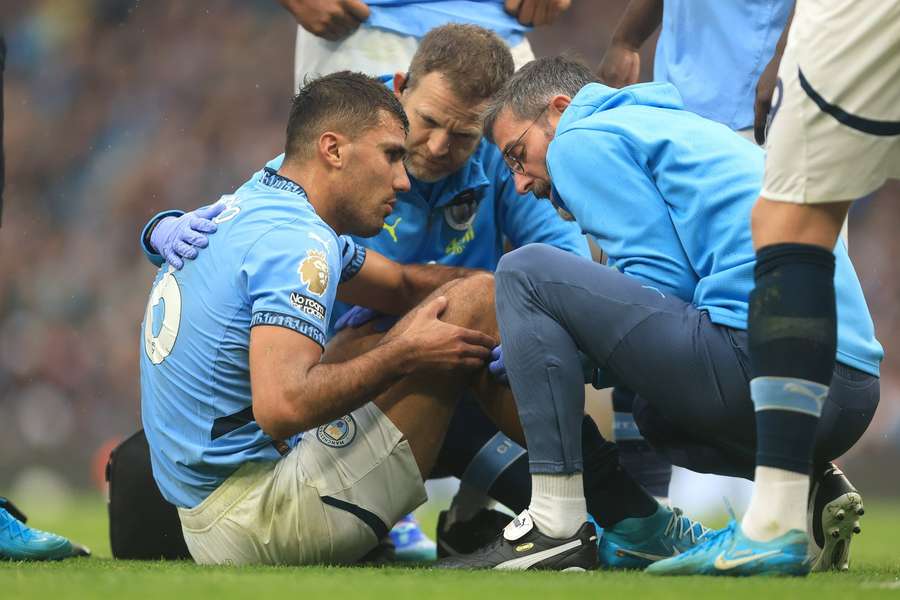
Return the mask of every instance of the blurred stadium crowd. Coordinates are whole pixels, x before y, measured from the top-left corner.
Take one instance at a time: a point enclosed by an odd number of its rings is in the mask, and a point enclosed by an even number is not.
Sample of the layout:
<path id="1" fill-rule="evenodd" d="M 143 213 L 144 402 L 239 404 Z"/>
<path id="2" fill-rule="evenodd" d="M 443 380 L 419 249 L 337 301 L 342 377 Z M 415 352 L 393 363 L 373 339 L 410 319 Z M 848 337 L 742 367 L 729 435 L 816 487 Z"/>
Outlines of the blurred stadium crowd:
<path id="1" fill-rule="evenodd" d="M 296 22 L 273 0 L 196 3 L 173 0 L 5 0 L 0 7 L 0 25 L 7 39 L 6 120 L 7 189 L 0 241 L 0 412 L 5 431 L 0 438 L 0 490 L 10 494 L 36 475 L 65 486 L 85 487 L 101 473 L 93 458 L 113 440 L 127 436 L 139 427 L 138 349 L 140 324 L 154 270 L 139 251 L 138 236 L 145 219 L 163 208 L 198 206 L 234 189 L 280 149 L 289 105 Z M 900 186 L 895 182 L 880 192 L 881 198 L 856 204 L 850 225 L 850 248 L 887 356 L 882 373 L 882 403 L 869 433 L 845 460 L 854 463 L 854 480 L 868 491 L 900 495 L 900 483 L 879 476 L 878 465 L 892 465 L 900 456 L 900 266 L 894 258 L 900 254 Z M 530 36 L 537 56 L 573 50 L 597 65 L 626 2 L 618 1 L 578 2 L 557 24 Z M 651 77 L 649 51 L 644 60 L 644 80 Z"/>

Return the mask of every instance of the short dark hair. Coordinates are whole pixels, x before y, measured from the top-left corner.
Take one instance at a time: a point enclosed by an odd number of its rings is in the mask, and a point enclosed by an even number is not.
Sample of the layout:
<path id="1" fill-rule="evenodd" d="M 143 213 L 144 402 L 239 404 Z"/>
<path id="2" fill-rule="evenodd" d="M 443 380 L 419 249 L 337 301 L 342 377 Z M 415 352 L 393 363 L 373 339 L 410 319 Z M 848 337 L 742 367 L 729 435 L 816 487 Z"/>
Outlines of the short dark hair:
<path id="1" fill-rule="evenodd" d="M 484 131 L 489 140 L 493 140 L 493 128 L 500 113 L 508 108 L 517 119 L 535 120 L 555 95 L 562 94 L 574 97 L 585 85 L 600 81 L 589 67 L 579 60 L 568 56 L 538 58 L 526 64 L 512 76 L 503 88 L 494 96 L 484 113 Z"/>
<path id="2" fill-rule="evenodd" d="M 408 134 L 409 122 L 401 104 L 383 82 L 363 74 L 347 71 L 341 71 L 306 81 L 293 100 L 286 134 L 285 158 L 305 160 L 312 155 L 312 147 L 322 132 L 332 130 L 354 137 L 379 125 L 385 116 L 396 118 Z"/>
<path id="3" fill-rule="evenodd" d="M 505 42 L 490 30 L 472 24 L 449 24 L 432 29 L 422 38 L 410 64 L 408 75 L 410 89 L 414 88 L 418 81 L 429 73 L 438 72 L 447 79 L 451 89 L 461 100 L 478 102 L 491 97 L 502 87 L 513 73 L 515 68 L 511 53 Z"/>

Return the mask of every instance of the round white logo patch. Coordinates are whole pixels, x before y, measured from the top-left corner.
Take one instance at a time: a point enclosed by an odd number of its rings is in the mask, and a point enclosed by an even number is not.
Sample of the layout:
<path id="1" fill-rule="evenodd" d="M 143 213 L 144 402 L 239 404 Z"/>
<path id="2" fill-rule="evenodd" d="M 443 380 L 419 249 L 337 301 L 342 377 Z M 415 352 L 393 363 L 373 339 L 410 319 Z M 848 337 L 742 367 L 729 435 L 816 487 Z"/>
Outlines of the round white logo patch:
<path id="1" fill-rule="evenodd" d="M 316 434 L 320 442 L 327 446 L 334 448 L 340 448 L 348 446 L 354 440 L 356 433 L 356 423 L 352 416 L 348 415 L 318 428 Z"/>
<path id="2" fill-rule="evenodd" d="M 179 332 L 182 303 L 182 297 L 179 285 L 173 274 L 174 269 L 170 266 L 168 271 L 153 288 L 145 311 L 143 339 L 145 352 L 152 364 L 159 365 L 164 361 L 172 351 Z"/>

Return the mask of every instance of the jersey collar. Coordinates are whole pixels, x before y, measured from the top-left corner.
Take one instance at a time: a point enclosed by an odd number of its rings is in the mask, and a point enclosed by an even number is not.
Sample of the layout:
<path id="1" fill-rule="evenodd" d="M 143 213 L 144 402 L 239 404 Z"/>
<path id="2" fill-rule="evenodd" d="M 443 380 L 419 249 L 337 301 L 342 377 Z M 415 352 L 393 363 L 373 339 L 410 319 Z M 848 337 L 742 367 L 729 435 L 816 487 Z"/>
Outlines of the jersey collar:
<path id="1" fill-rule="evenodd" d="M 264 171 L 260 181 L 261 184 L 272 188 L 288 192 L 300 196 L 304 199 L 308 199 L 308 196 L 302 186 L 290 179 L 279 174 L 276 170 L 269 167 L 264 167 Z"/>
<path id="2" fill-rule="evenodd" d="M 480 191 L 489 186 L 490 182 L 484 169 L 482 157 L 486 148 L 487 141 L 482 139 L 472 156 L 460 169 L 444 178 L 434 182 L 423 182 L 409 175 L 411 186 L 411 193 L 420 196 L 431 208 L 439 208 L 449 204 L 462 193 L 468 191 Z"/>

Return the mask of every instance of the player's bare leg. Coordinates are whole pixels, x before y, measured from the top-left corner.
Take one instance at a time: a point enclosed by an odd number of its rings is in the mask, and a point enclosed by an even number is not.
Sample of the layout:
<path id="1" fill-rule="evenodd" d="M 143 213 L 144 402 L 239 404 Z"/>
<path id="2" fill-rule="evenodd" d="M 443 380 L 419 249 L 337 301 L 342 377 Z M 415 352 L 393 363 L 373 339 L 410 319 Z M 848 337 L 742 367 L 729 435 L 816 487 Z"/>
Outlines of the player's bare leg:
<path id="1" fill-rule="evenodd" d="M 473 390 L 483 410 L 504 434 L 524 448 L 525 440 L 513 394 L 509 387 L 499 382 L 485 370 L 468 377 L 409 377 L 398 383 L 376 400 L 377 404 L 409 439 L 415 456 L 423 473 L 428 473 L 433 465 L 457 399 L 466 386 Z M 615 445 L 604 440 L 593 421 L 585 416 L 580 432 L 585 456 L 585 484 L 588 509 L 601 525 L 610 526 L 630 518 L 641 518 L 654 513 L 658 504 L 620 468 Z M 494 278 L 489 275 L 480 275 L 451 283 L 434 293 L 448 297 L 448 310 L 440 317 L 448 322 L 498 337 L 498 325 L 496 320 Z M 362 327 L 343 330 L 329 345 L 326 357 L 331 361 L 336 356 L 350 357 L 356 352 L 363 352 L 380 341 L 381 335 L 371 323 Z M 392 331 L 401 331 L 405 323 L 402 319 Z"/>
<path id="2" fill-rule="evenodd" d="M 757 459 L 753 496 L 741 524 L 742 532 L 751 539 L 765 542 L 786 534 L 792 530 L 807 531 L 806 501 L 809 494 L 813 447 L 821 402 L 827 395 L 834 365 L 837 333 L 834 291 L 834 259 L 832 254 L 851 202 L 837 202 L 821 204 L 797 204 L 774 201 L 761 196 L 753 210 L 752 223 L 754 244 L 757 250 L 756 289 L 751 297 L 749 328 L 752 368 L 751 392 L 756 409 L 758 438 Z"/>
<path id="3" fill-rule="evenodd" d="M 886 179 L 900 176 L 900 121 L 898 115 L 897 55 L 895 51 L 900 12 L 897 3 L 860 3 L 844 0 L 828 3 L 828 10 L 813 0 L 798 0 L 779 71 L 780 107 L 772 113 L 763 189 L 753 212 L 753 239 L 756 250 L 755 287 L 749 302 L 748 337 L 751 366 L 751 396 L 755 411 L 757 441 L 754 493 L 742 523 L 732 525 L 716 547 L 701 548 L 683 569 L 672 560 L 658 569 L 658 573 L 805 574 L 811 569 L 805 510 L 811 472 L 816 471 L 816 487 L 834 471 L 812 463 L 823 404 L 833 391 L 838 338 L 835 281 L 835 241 L 851 200 L 877 191 Z M 845 479 L 838 512 L 851 527 L 833 527 L 815 568 L 847 568 L 849 535 L 860 530 L 851 522 L 863 512 L 858 495 Z M 821 514 L 821 502 L 813 498 L 812 507 Z"/>
<path id="4" fill-rule="evenodd" d="M 407 377 L 392 386 L 373 401 L 401 432 L 408 441 L 423 477 L 427 477 L 433 467 L 458 400 L 463 390 L 472 384 L 478 373 L 449 372 L 424 374 Z M 486 331 L 484 314 L 492 309 L 492 295 L 493 277 L 488 274 L 480 274 L 446 284 L 434 292 L 425 302 L 436 296 L 446 296 L 447 307 L 440 317 L 443 321 Z M 371 323 L 356 329 L 342 331 L 329 345 L 324 360 L 343 360 L 369 349 L 381 341 L 403 331 L 412 315 L 412 311 L 383 336 Z"/>
<path id="5" fill-rule="evenodd" d="M 651 565 L 648 571 L 659 574 L 717 574 L 748 575 L 766 573 L 805 575 L 813 565 L 816 570 L 848 567 L 850 535 L 859 531 L 856 518 L 863 513 L 860 495 L 833 464 L 813 464 L 819 420 L 829 392 L 837 351 L 837 322 L 835 290 L 835 246 L 849 207 L 849 201 L 797 203 L 774 201 L 764 196 L 758 200 L 752 211 L 752 234 L 756 250 L 755 287 L 750 297 L 748 335 L 751 364 L 751 397 L 755 410 L 757 441 L 753 493 L 750 504 L 740 524 L 731 523 L 720 538 L 696 548 L 692 553 Z M 819 538 L 810 539 L 807 523 L 808 500 L 819 529 Z M 810 475 L 816 476 L 817 495 L 809 499 Z M 826 514 L 836 517 L 826 524 Z M 839 526 L 847 515 L 847 527 Z M 822 541 L 825 528 L 830 536 Z"/>
<path id="6" fill-rule="evenodd" d="M 756 249 L 779 243 L 795 243 L 817 245 L 832 251 L 851 205 L 851 201 L 822 204 L 797 204 L 774 201 L 761 196 L 754 206 L 751 219 L 754 245 Z"/>
<path id="7" fill-rule="evenodd" d="M 755 411 L 757 439 L 753 494 L 748 509 L 740 523 L 731 523 L 720 537 L 700 546 L 690 553 L 651 565 L 647 571 L 659 574 L 714 574 L 747 575 L 766 573 L 803 575 L 809 572 L 812 561 L 809 552 L 812 546 L 807 528 L 807 506 L 819 418 L 829 393 L 837 347 L 837 321 L 835 291 L 835 245 L 851 202 L 797 203 L 774 201 L 764 196 L 758 200 L 752 211 L 752 234 L 756 250 L 755 287 L 749 299 L 748 336 L 751 365 L 751 397 Z M 856 518 L 851 515 L 849 528 L 832 527 L 830 532 L 841 543 L 826 542 L 815 562 L 817 569 L 836 567 L 847 569 L 849 536 L 860 529 L 852 524 Z M 845 508 L 862 515 L 861 498 L 839 471 L 835 474 L 826 469 L 824 479 L 842 484 L 833 491 L 834 506 L 844 517 Z M 819 498 L 812 498 L 812 507 L 823 508 Z"/>
<path id="8" fill-rule="evenodd" d="M 492 538 L 508 521 L 506 515 L 491 509 L 492 501 L 498 501 L 517 512 L 527 506 L 530 490 L 526 457 L 523 449 L 503 434 L 493 430 L 475 406 L 459 406 L 457 400 L 465 395 L 466 382 L 490 378 L 463 374 L 468 377 L 428 376 L 411 377 L 399 382 L 375 402 L 406 436 L 423 475 L 430 474 L 435 467 L 444 475 L 452 474 L 460 478 L 460 488 L 448 510 L 441 512 L 437 534 L 438 556 L 446 556 L 473 551 Z M 472 279 L 452 282 L 437 292 L 448 298 L 448 309 L 440 316 L 443 320 L 455 323 L 469 323 L 470 327 L 496 335 L 496 325 L 493 313 L 493 278 L 485 274 Z M 385 337 L 384 318 L 377 318 L 361 326 L 343 328 L 328 344 L 324 361 L 344 361 L 370 350 Z M 404 532 L 396 538 L 398 558 L 409 536 L 407 522 L 396 525 Z M 454 439 L 444 443 L 448 430 L 454 431 Z M 514 406 L 510 397 L 509 405 L 515 417 Z"/>
<path id="9" fill-rule="evenodd" d="M 444 407 L 458 398 L 487 398 L 505 394 L 505 419 L 501 420 L 480 414 L 478 406 L 455 404 L 448 428 L 443 425 L 446 414 L 442 414 L 440 427 L 417 437 L 431 456 L 425 457 L 419 449 L 413 453 L 422 459 L 423 472 L 430 463 L 443 475 L 451 474 L 460 478 L 460 487 L 449 508 L 440 513 L 437 534 L 438 556 L 449 556 L 472 552 L 492 540 L 509 519 L 506 514 L 492 509 L 495 500 L 517 513 L 527 507 L 530 496 L 530 478 L 524 449 L 503 433 L 511 428 L 517 442 L 523 441 L 514 404 L 508 387 L 498 384 L 485 369 L 482 374 L 469 378 L 467 391 L 460 382 L 430 377 L 411 378 L 400 383 L 388 393 L 393 397 L 443 396 Z M 452 292 L 453 283 L 439 292 L 449 298 L 448 309 L 440 318 L 455 323 L 465 323 L 490 335 L 497 335 L 493 301 L 493 278 L 486 274 L 473 279 L 456 282 L 463 287 Z M 385 336 L 383 319 L 375 319 L 361 326 L 344 328 L 328 344 L 326 360 L 346 360 L 375 346 Z M 410 429 L 434 422 L 432 413 L 423 418 L 414 412 L 403 427 Z M 434 434 L 443 435 L 446 428 L 453 438 L 443 441 Z M 487 421 L 492 421 L 501 431 L 492 428 Z M 383 401 L 391 402 L 386 394 Z"/>
<path id="10" fill-rule="evenodd" d="M 448 296 L 448 308 L 441 317 L 444 321 L 482 331 L 499 339 L 494 300 L 494 281 L 492 276 L 483 275 L 448 283 L 433 294 Z M 466 380 L 466 384 L 473 388 L 482 408 L 503 433 L 520 445 L 525 446 L 525 440 L 512 393 L 509 387 L 500 383 L 486 370 Z M 348 360 L 372 349 L 388 334 L 380 330 L 373 320 L 359 327 L 342 329 L 328 344 L 323 361 L 328 362 L 338 362 Z M 394 402 L 405 395 L 426 395 L 450 388 L 460 391 L 457 380 L 445 387 L 430 375 L 422 378 L 411 377 L 399 383 L 376 400 L 376 404 Z M 395 327 L 399 332 L 403 326 L 402 319 Z M 457 283 L 462 285 L 456 290 Z"/>

